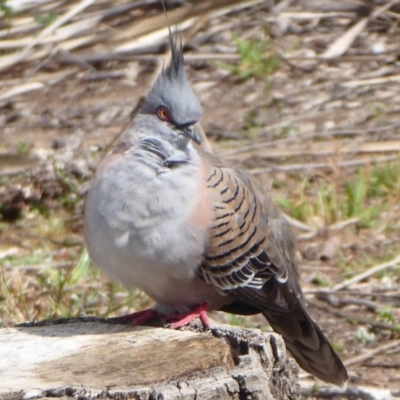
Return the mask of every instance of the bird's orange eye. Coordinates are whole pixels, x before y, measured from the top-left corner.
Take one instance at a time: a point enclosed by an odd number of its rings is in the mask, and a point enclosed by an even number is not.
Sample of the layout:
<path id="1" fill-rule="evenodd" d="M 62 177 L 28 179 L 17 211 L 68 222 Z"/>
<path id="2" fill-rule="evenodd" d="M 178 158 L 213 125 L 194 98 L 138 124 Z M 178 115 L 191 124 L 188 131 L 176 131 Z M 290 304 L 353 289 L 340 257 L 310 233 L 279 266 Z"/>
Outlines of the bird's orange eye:
<path id="1" fill-rule="evenodd" d="M 157 109 L 157 115 L 160 120 L 165 121 L 170 121 L 171 119 L 170 113 L 168 109 L 165 107 L 162 106 Z"/>

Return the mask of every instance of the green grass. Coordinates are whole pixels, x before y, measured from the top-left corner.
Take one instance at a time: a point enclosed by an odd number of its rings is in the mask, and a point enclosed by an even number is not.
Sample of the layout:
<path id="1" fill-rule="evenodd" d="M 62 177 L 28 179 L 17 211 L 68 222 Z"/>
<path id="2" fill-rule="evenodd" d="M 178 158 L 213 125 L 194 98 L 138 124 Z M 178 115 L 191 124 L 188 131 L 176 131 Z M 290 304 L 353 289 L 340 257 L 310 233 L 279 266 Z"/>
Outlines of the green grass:
<path id="1" fill-rule="evenodd" d="M 370 175 L 370 184 L 367 191 L 367 195 L 369 196 L 390 198 L 395 197 L 400 198 L 400 162 L 397 163 L 388 163 L 383 165 L 379 165 L 373 168 Z"/>
<path id="2" fill-rule="evenodd" d="M 7 3 L 7 0 L 0 0 L 0 12 L 3 12 L 5 17 L 9 19 L 10 18 L 12 17 L 13 13 L 13 12 L 11 8 Z"/>
<path id="3" fill-rule="evenodd" d="M 146 308 L 152 303 L 144 294 L 137 290 L 128 292 L 118 283 L 109 281 L 107 277 L 102 274 L 100 270 L 91 266 L 85 249 L 76 265 L 70 268 L 62 268 L 42 267 L 36 271 L 27 273 L 18 269 L 17 265 L 22 263 L 22 260 L 14 260 L 15 268 L 12 272 L 7 269 L 0 273 L 0 325 L 6 326 L 11 323 L 52 318 L 85 316 L 83 315 L 106 316 L 112 315 L 122 310 L 126 313 L 136 308 Z"/>
<path id="4" fill-rule="evenodd" d="M 40 24 L 45 26 L 48 25 L 49 25 L 54 22 L 57 18 L 57 13 L 53 11 L 51 11 L 48 13 L 35 15 L 34 18 L 35 21 Z"/>
<path id="5" fill-rule="evenodd" d="M 136 309 L 148 307 L 152 302 L 148 297 L 138 290 L 127 291 L 118 283 L 110 281 L 99 269 L 92 266 L 86 250 L 76 236 L 71 236 L 67 213 L 61 209 L 50 210 L 46 213 L 35 212 L 36 208 L 26 211 L 30 215 L 29 224 L 26 220 L 23 230 L 9 223 L 7 231 L 13 230 L 13 235 L 20 238 L 20 242 L 14 245 L 17 252 L 1 259 L 0 264 L 0 326 L 5 326 L 26 321 L 39 320 L 50 318 L 73 317 L 86 315 L 103 316 L 115 315 L 117 313 L 128 313 Z"/>
<path id="6" fill-rule="evenodd" d="M 230 72 L 241 80 L 245 80 L 251 77 L 255 77 L 267 79 L 270 74 L 276 71 L 279 67 L 279 58 L 273 50 L 272 42 L 266 38 L 262 40 L 249 40 L 241 39 L 238 35 L 233 35 L 232 39 L 236 46 L 237 52 L 239 55 L 239 61 L 235 64 L 231 64 L 220 62 L 217 65 L 230 71 Z"/>
<path id="7" fill-rule="evenodd" d="M 333 342 L 331 341 L 330 343 L 335 351 L 339 353 L 342 353 L 345 349 L 345 345 L 341 343 Z"/>
<path id="8" fill-rule="evenodd" d="M 329 178 L 314 180 L 305 179 L 296 185 L 296 193 L 290 197 L 276 197 L 276 202 L 284 211 L 292 217 L 313 225 L 315 221 L 322 221 L 324 227 L 351 218 L 359 218 L 359 227 L 368 228 L 388 221 L 379 220 L 382 212 L 400 203 L 400 162 L 371 167 L 367 166 L 358 169 L 354 175 L 342 185 L 338 185 L 336 181 Z M 279 187 L 280 183 L 275 181 L 274 186 Z"/>
<path id="9" fill-rule="evenodd" d="M 55 163 L 54 168 L 58 179 L 63 191 L 62 195 L 58 196 L 58 201 L 66 210 L 71 212 L 76 209 L 78 205 L 82 200 L 79 193 L 79 189 L 81 182 L 74 177 L 71 177 L 69 173 L 65 169 L 65 165 L 62 163 Z"/>
<path id="10" fill-rule="evenodd" d="M 313 277 L 312 282 L 312 283 L 320 287 L 330 287 L 332 284 L 332 282 L 326 278 L 318 274 L 317 274 Z"/>
<path id="11" fill-rule="evenodd" d="M 377 310 L 377 314 L 378 314 L 380 319 L 382 322 L 386 322 L 394 325 L 399 323 L 399 321 L 396 321 L 395 314 L 393 310 L 393 306 L 391 305 L 389 305 L 385 307 Z"/>
<path id="12" fill-rule="evenodd" d="M 28 142 L 24 140 L 23 140 L 17 143 L 17 153 L 20 155 L 29 155 L 32 149 L 32 145 Z"/>

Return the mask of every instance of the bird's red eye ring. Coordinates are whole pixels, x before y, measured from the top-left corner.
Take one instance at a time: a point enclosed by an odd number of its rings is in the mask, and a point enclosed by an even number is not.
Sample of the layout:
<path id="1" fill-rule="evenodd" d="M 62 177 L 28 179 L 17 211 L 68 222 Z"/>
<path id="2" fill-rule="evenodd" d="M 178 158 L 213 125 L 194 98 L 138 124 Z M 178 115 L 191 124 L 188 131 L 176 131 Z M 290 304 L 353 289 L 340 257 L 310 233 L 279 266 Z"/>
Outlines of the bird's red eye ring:
<path id="1" fill-rule="evenodd" d="M 170 121 L 171 119 L 170 113 L 168 109 L 166 107 L 162 106 L 160 106 L 157 110 L 156 114 L 159 119 L 163 121 Z"/>

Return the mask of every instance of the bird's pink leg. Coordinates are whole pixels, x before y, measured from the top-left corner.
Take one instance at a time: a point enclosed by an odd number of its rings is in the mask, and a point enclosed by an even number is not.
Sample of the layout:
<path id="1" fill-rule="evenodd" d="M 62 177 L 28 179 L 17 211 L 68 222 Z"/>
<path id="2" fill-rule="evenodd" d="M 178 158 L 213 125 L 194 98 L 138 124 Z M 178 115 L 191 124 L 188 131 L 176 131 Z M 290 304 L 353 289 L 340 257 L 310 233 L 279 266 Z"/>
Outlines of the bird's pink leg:
<path id="1" fill-rule="evenodd" d="M 205 302 L 186 313 L 176 314 L 169 315 L 164 318 L 163 317 L 163 321 L 168 322 L 172 322 L 170 328 L 174 329 L 178 329 L 191 323 L 195 319 L 199 317 L 203 325 L 203 327 L 208 328 L 210 324 L 210 321 L 207 314 L 207 308 L 208 304 Z"/>
<path id="2" fill-rule="evenodd" d="M 140 325 L 153 319 L 161 315 L 155 310 L 150 308 L 144 310 L 125 315 L 120 318 L 124 321 L 125 321 L 129 322 L 134 325 Z"/>

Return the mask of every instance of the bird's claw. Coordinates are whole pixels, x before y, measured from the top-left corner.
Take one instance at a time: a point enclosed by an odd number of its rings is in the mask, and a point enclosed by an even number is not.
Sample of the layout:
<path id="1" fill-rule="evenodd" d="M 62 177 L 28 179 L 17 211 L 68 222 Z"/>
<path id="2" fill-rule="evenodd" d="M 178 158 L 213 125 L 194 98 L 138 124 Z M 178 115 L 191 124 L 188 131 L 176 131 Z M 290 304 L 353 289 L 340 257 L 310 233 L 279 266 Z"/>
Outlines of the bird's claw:
<path id="1" fill-rule="evenodd" d="M 200 319 L 204 328 L 209 328 L 210 324 L 209 318 L 207 314 L 207 303 L 203 303 L 186 313 L 176 314 L 169 315 L 162 318 L 162 321 L 166 323 L 170 323 L 168 326 L 172 329 L 178 329 L 188 325 L 197 318 L 201 318 Z"/>

